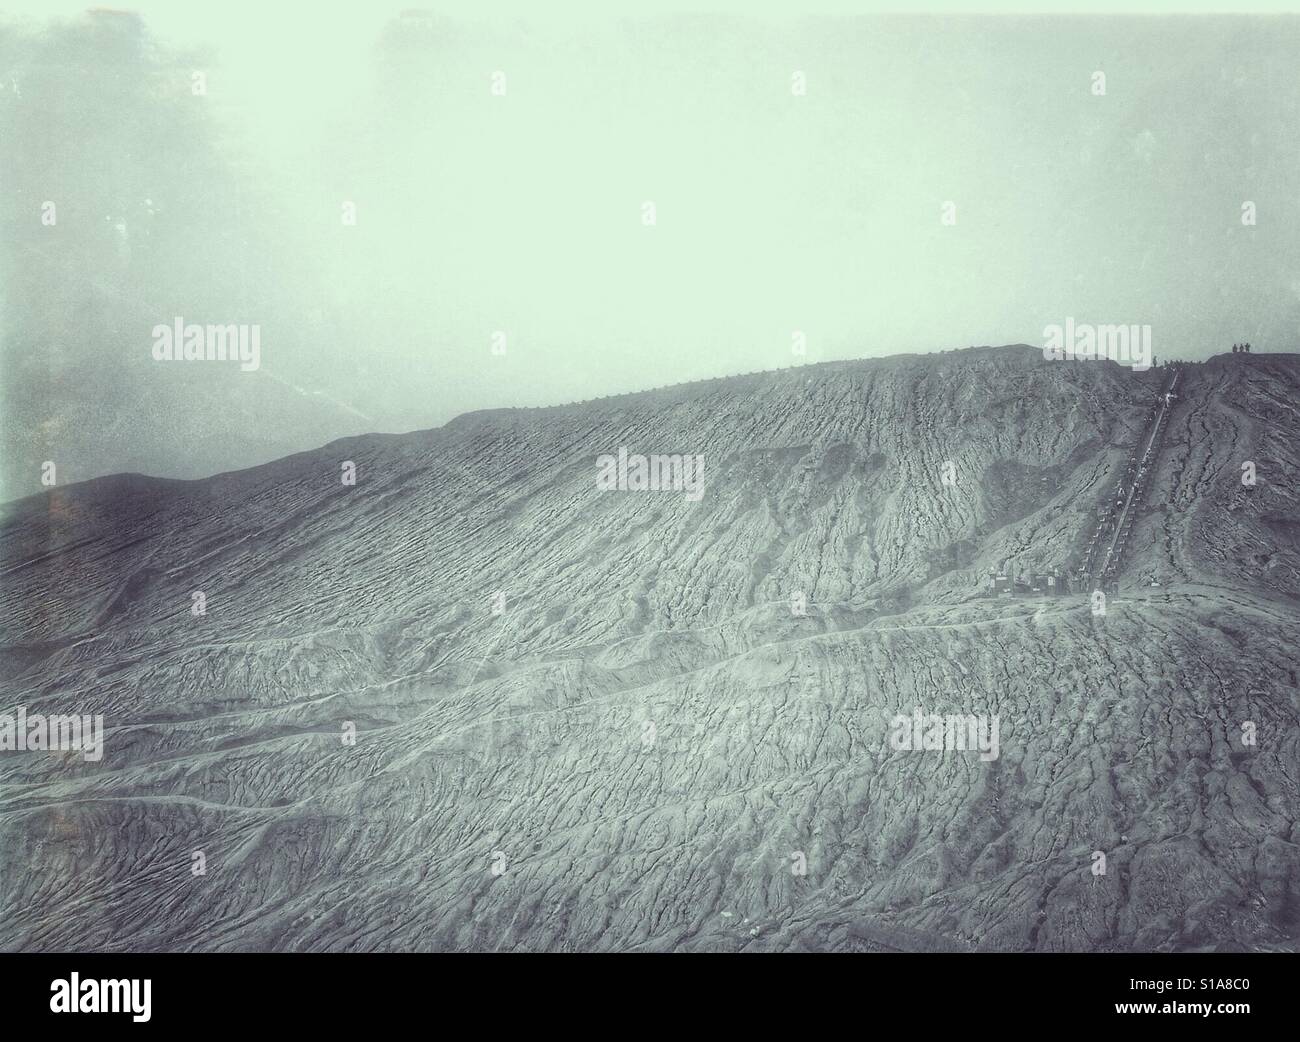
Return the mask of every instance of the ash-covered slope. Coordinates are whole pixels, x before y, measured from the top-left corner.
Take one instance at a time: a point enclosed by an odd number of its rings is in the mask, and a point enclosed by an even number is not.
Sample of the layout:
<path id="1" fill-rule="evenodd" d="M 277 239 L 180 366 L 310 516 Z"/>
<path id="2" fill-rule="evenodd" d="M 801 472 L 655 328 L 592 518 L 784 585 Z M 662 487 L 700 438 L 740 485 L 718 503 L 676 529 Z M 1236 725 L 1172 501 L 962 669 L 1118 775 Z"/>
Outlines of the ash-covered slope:
<path id="1" fill-rule="evenodd" d="M 1108 363 L 1051 362 L 1021 346 L 810 367 L 670 388 L 562 408 L 470 414 L 434 432 L 352 439 L 250 470 L 187 483 L 123 475 L 12 503 L 0 529 L 5 679 L 0 711 L 104 713 L 107 730 L 101 762 L 72 753 L 0 752 L 0 948 L 55 949 L 709 949 L 1294 947 L 1300 933 L 1296 649 L 1300 634 L 1300 357 L 1233 356 L 1186 368 L 1147 501 L 1137 509 L 1119 590 L 1096 616 L 1086 590 L 1051 599 L 992 598 L 987 575 L 1007 561 L 1021 574 L 1073 566 L 1162 386 L 1162 370 L 1134 374 Z M 890 718 L 917 709 L 999 720 L 999 756 L 893 748 Z M 597 456 L 627 453 L 703 455 L 703 492 L 599 490 Z M 1242 462 L 1256 464 L 1257 485 L 1241 485 Z"/>

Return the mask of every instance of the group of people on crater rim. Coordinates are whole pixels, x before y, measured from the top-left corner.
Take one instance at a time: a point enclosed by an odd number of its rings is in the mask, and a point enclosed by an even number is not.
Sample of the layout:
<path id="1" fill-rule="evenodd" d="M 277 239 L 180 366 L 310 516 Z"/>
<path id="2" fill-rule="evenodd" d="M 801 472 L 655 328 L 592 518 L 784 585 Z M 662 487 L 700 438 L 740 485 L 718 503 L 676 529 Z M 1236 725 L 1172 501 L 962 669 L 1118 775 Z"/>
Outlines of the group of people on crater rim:
<path id="1" fill-rule="evenodd" d="M 1238 344 L 1234 343 L 1232 347 L 1233 353 L 1250 353 L 1250 347 L 1249 343 Z"/>

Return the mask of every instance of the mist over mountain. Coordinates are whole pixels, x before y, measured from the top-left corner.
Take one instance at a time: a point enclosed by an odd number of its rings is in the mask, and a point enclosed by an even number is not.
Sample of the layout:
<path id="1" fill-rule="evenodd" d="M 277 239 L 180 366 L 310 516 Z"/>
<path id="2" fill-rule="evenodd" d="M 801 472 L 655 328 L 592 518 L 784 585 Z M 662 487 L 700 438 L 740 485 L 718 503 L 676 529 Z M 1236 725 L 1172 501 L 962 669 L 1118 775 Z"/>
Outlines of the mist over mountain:
<path id="1" fill-rule="evenodd" d="M 824 364 L 679 385 L 560 407 L 479 411 L 418 434 L 355 436 L 261 466 L 191 482 L 116 474 L 7 504 L 0 525 L 3 703 L 42 713 L 104 714 L 103 758 L 32 752 L 0 758 L 0 949 L 217 950 L 1112 950 L 1295 949 L 1300 932 L 1297 647 L 1300 643 L 1300 355 L 1223 355 L 1183 368 L 1167 402 L 1168 366 L 1137 373 L 1108 362 L 1053 362 L 1024 345 Z M 1162 401 L 1167 424 L 1124 528 L 1122 566 L 1099 614 L 1091 587 L 1069 581 Z M 894 721 L 918 712 L 998 720 L 998 754 L 897 747 Z M 601 489 L 599 457 L 699 457 L 703 490 L 641 488 L 622 465 L 621 488 Z M 1053 596 L 995 594 L 994 575 L 1062 577 Z"/>
<path id="2" fill-rule="evenodd" d="M 127 471 L 191 479 L 268 462 L 346 436 L 427 429 L 474 408 L 558 404 L 663 384 L 815 362 L 1012 341 L 1039 344 L 1049 323 L 1149 323 L 1160 357 L 1203 360 L 1243 337 L 1267 351 L 1291 351 L 1300 321 L 1300 271 L 1290 259 L 1300 230 L 1300 195 L 1290 188 L 1300 161 L 1300 82 L 1294 75 L 1300 24 L 1295 18 L 765 17 L 720 14 L 566 18 L 523 10 L 514 18 L 342 3 L 316 13 L 243 0 L 206 5 L 141 0 L 139 14 L 44 0 L 9 0 L 0 27 L 0 501 L 41 491 L 45 464 L 56 464 L 60 485 Z M 260 366 L 155 360 L 152 330 L 176 322 L 259 327 Z"/>

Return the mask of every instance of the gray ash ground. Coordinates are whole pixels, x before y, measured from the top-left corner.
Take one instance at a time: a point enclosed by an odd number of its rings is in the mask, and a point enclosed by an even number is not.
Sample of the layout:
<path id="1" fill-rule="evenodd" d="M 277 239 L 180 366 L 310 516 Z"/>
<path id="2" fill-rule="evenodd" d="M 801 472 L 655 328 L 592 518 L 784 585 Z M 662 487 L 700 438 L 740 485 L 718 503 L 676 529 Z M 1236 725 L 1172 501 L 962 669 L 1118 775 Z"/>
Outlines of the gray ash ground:
<path id="1" fill-rule="evenodd" d="M 1033 348 L 1015 347 L 822 365 L 670 388 L 558 408 L 469 414 L 434 432 L 354 438 L 252 469 L 187 483 L 119 475 L 8 504 L 0 530 L 3 709 L 104 714 L 104 759 L 88 763 L 75 753 L 0 752 L 0 948 L 28 950 L 1102 950 L 1295 949 L 1300 935 L 1300 665 L 1300 355 L 1225 356 L 1187 367 L 1103 617 L 1080 588 L 1055 597 L 993 597 L 989 576 L 1009 564 L 1022 574 L 1070 573 L 1149 418 L 1165 370 L 1135 374 L 1109 363 L 1047 362 Z M 598 491 L 594 458 L 618 450 L 705 456 L 705 495 Z M 999 757 L 891 749 L 890 717 L 914 709 L 999 717 Z M 356 486 L 340 484 L 342 462 L 356 463 Z M 1243 461 L 1257 466 L 1255 487 L 1240 483 Z"/>

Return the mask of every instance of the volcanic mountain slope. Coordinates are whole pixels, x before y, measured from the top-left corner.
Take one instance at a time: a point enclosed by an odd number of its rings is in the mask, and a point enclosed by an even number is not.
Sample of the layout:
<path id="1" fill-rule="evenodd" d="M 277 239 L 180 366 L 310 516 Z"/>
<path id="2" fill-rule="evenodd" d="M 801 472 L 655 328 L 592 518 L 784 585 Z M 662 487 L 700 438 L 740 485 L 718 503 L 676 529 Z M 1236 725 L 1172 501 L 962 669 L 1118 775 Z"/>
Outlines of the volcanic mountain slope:
<path id="1" fill-rule="evenodd" d="M 1045 600 L 991 598 L 988 570 L 1064 568 L 1076 559 L 1161 387 L 1161 370 L 1135 375 L 1110 363 L 1047 362 L 1032 348 L 1014 347 L 814 366 L 664 389 L 559 408 L 469 414 L 434 432 L 354 438 L 246 471 L 186 483 L 120 475 L 10 504 L 0 529 L 5 679 L 0 711 L 103 713 L 105 754 L 0 752 L 0 949 L 459 949 L 556 950 L 1153 949 L 1296 946 L 1300 935 L 1300 732 L 1296 650 L 1300 640 L 1300 355 L 1226 356 L 1186 370 L 1149 498 L 1139 511 L 1120 589 L 1098 616 L 1083 593 Z M 998 717 L 1000 755 L 894 749 L 890 719 L 914 710 Z M 596 457 L 620 451 L 703 455 L 704 493 L 598 490 Z M 1256 464 L 1257 485 L 1241 484 L 1244 461 Z"/>

